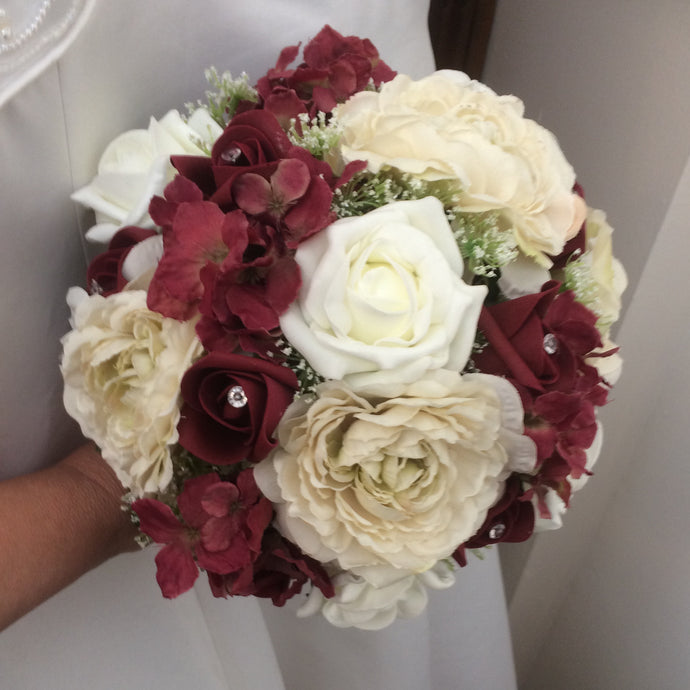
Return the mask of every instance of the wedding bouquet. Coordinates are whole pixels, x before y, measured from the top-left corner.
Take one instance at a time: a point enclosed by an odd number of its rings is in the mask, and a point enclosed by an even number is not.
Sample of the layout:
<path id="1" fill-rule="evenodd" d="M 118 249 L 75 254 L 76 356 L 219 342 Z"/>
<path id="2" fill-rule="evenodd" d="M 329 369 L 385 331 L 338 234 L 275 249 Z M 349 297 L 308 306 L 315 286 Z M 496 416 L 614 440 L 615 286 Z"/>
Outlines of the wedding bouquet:
<path id="1" fill-rule="evenodd" d="M 156 557 L 158 582 L 165 597 L 178 597 L 205 571 L 214 596 L 255 595 L 280 605 L 308 585 L 311 593 L 299 614 L 322 613 L 333 625 L 377 629 L 424 610 L 428 589 L 453 585 L 455 564 L 466 565 L 466 551 L 526 539 L 536 530 L 559 526 L 573 492 L 585 483 L 602 445 L 597 408 L 604 405 L 622 365 L 609 332 L 618 315 L 626 275 L 611 253 L 611 230 L 602 211 L 588 209 L 571 168 L 551 133 L 523 115 L 523 105 L 455 71 L 440 71 L 418 81 L 391 71 L 368 40 L 342 36 L 327 26 L 305 46 L 298 66 L 299 46 L 288 47 L 256 85 L 210 69 L 206 104 L 189 105 L 187 117 L 174 111 L 112 141 L 101 158 L 96 178 L 73 197 L 97 213 L 88 238 L 109 245 L 88 267 L 88 291 L 73 287 L 68 294 L 72 329 L 63 339 L 64 404 L 128 489 L 126 502 L 146 541 L 163 545 Z"/>

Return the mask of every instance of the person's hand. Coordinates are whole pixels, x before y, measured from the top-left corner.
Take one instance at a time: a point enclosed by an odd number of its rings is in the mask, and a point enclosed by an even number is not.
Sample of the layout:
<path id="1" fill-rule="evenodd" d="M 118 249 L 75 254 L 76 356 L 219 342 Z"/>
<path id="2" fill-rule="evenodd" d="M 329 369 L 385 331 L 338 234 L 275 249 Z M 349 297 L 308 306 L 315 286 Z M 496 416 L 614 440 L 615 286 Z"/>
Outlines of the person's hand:
<path id="1" fill-rule="evenodd" d="M 134 540 L 137 531 L 121 507 L 121 497 L 125 490 L 92 444 L 86 444 L 52 467 L 27 475 L 0 482 L 0 631 L 8 625 L 100 563 L 117 554 L 138 548 Z"/>

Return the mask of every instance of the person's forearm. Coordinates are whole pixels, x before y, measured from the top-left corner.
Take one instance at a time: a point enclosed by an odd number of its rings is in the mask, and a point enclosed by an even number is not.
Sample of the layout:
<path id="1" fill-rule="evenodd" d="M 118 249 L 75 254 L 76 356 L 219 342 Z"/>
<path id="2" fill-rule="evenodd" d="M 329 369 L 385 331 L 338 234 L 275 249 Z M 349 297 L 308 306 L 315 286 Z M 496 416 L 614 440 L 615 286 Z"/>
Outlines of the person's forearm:
<path id="1" fill-rule="evenodd" d="M 133 538 L 135 531 L 127 515 L 120 509 L 120 497 L 124 490 L 93 445 L 84 445 L 57 465 L 35 473 L 0 482 L 0 626 L 1 630 L 92 568 L 118 553 L 136 548 Z"/>

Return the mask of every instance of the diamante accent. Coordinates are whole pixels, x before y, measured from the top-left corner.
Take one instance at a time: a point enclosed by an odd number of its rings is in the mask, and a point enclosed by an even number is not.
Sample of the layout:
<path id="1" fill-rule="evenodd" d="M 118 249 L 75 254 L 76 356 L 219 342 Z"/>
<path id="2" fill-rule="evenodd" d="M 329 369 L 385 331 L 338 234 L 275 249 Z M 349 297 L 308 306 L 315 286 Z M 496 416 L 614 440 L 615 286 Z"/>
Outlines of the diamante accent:
<path id="1" fill-rule="evenodd" d="M 506 531 L 506 525 L 502 523 L 497 523 L 490 529 L 488 535 L 491 540 L 497 540 L 501 538 L 505 535 Z"/>
<path id="2" fill-rule="evenodd" d="M 220 154 L 220 158 L 225 162 L 229 164 L 233 164 L 236 163 L 243 153 L 239 147 L 232 147 L 227 149 Z"/>
<path id="3" fill-rule="evenodd" d="M 559 344 L 557 339 L 555 335 L 551 333 L 544 335 L 543 344 L 544 349 L 547 354 L 552 355 L 558 352 L 559 348 Z"/>
<path id="4" fill-rule="evenodd" d="M 246 406 L 248 399 L 246 394 L 242 386 L 237 385 L 232 387 L 229 391 L 227 395 L 227 401 L 232 407 L 239 408 Z"/>

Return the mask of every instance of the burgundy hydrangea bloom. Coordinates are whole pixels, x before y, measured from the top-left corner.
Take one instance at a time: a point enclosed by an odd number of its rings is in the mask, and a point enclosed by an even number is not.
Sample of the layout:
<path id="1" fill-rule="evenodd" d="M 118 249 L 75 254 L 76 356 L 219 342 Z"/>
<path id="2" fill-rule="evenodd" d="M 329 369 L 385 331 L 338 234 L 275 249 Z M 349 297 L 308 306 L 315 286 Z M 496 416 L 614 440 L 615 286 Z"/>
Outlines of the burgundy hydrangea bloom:
<path id="1" fill-rule="evenodd" d="M 164 252 L 149 286 L 147 302 L 149 308 L 171 318 L 187 321 L 200 311 L 203 317 L 197 325 L 197 332 L 205 348 L 232 351 L 239 346 L 251 352 L 264 353 L 270 348 L 270 332 L 278 327 L 279 317 L 295 298 L 301 284 L 299 268 L 284 243 L 277 238 L 275 228 L 252 221 L 240 209 L 225 214 L 214 202 L 204 201 L 201 191 L 190 181 L 179 176 L 165 189 L 165 198 L 156 197 L 151 206 L 152 217 L 162 226 Z"/>
<path id="2" fill-rule="evenodd" d="M 296 377 L 292 370 L 273 362 L 243 355 L 212 352 L 195 363 L 185 374 L 181 383 L 181 390 L 184 401 L 178 426 L 180 445 L 201 459 L 216 465 L 227 465 L 247 459 L 255 462 L 264 458 L 276 444 L 272 435 L 285 410 L 292 401 L 298 386 Z"/>
<path id="3" fill-rule="evenodd" d="M 122 268 L 127 255 L 134 246 L 145 239 L 156 235 L 156 231 L 133 226 L 128 226 L 119 230 L 113 237 L 110 242 L 107 250 L 100 254 L 91 261 L 87 270 L 87 284 L 90 291 L 106 296 L 121 291 L 127 282 L 122 273 Z"/>
<path id="4" fill-rule="evenodd" d="M 305 162 L 296 158 L 290 158 L 280 161 L 268 177 L 255 173 L 246 173 L 237 177 L 232 186 L 233 197 L 238 206 L 248 214 L 256 216 L 258 220 L 277 229 L 277 236 L 281 238 L 288 248 L 296 248 L 300 242 L 326 227 L 335 219 L 330 209 L 333 194 L 329 185 L 322 175 L 314 173 Z"/>
<path id="5" fill-rule="evenodd" d="M 266 353 L 265 343 L 270 342 L 269 336 L 279 328 L 279 316 L 285 312 L 297 295 L 301 284 L 301 274 L 293 255 L 281 251 L 276 245 L 271 228 L 257 223 L 251 223 L 241 211 L 235 211 L 226 217 L 234 216 L 234 246 L 220 265 L 208 263 L 200 274 L 204 294 L 199 307 L 202 317 L 197 326 L 197 334 L 206 348 L 233 351 L 239 346 L 246 350 L 262 355 Z"/>
<path id="6" fill-rule="evenodd" d="M 335 594 L 333 586 L 327 573 L 319 562 L 303 553 L 297 546 L 286 540 L 275 530 L 271 528 L 264 535 L 261 555 L 254 561 L 240 572 L 225 575 L 208 572 L 209 584 L 215 597 L 242 596 L 254 596 L 271 599 L 274 605 L 283 606 L 287 600 L 301 591 L 304 585 L 308 582 L 319 588 L 325 597 L 330 598 Z"/>
<path id="7" fill-rule="evenodd" d="M 238 475 L 235 483 L 222 481 L 216 472 L 187 480 L 177 500 L 180 516 L 179 520 L 170 507 L 154 499 L 145 498 L 137 500 L 132 507 L 140 520 L 140 529 L 163 547 L 156 556 L 157 580 L 165 598 L 174 598 L 191 588 L 197 577 L 199 568 L 223 574 L 237 572 L 247 567 L 259 554 L 263 535 L 272 518 L 272 506 L 256 487 L 252 470 L 245 470 Z"/>
<path id="8" fill-rule="evenodd" d="M 304 47 L 303 62 L 293 69 L 288 67 L 296 59 L 299 52 L 299 45 L 283 49 L 276 64 L 257 84 L 257 89 L 262 99 L 264 109 L 275 114 L 284 126 L 301 113 L 307 113 L 313 118 L 318 111 L 330 113 L 337 104 L 343 102 L 354 94 L 367 88 L 371 81 L 376 86 L 392 79 L 396 74 L 380 58 L 377 50 L 369 40 L 351 36 L 345 37 L 327 25 Z"/>

